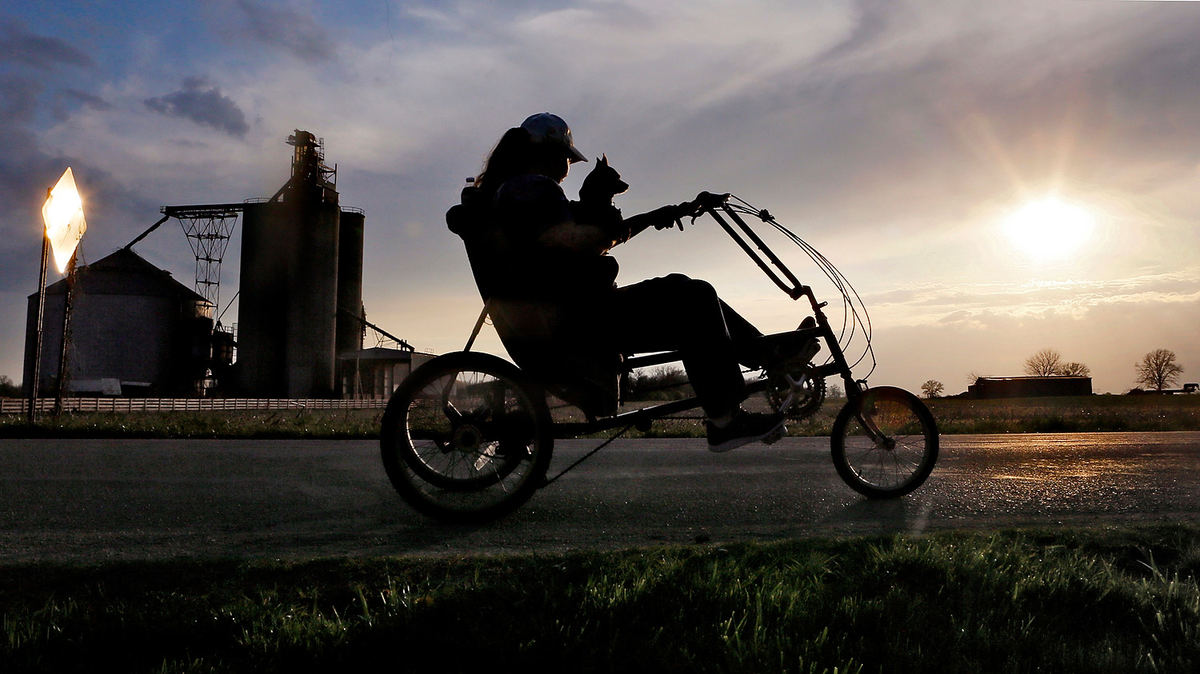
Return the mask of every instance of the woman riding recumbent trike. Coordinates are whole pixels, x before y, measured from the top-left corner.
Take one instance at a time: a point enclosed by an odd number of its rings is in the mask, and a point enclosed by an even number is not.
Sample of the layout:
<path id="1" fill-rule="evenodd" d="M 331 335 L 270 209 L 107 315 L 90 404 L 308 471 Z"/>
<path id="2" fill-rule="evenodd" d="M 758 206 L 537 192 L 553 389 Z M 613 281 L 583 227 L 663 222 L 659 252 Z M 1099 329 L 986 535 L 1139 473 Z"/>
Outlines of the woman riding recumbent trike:
<path id="1" fill-rule="evenodd" d="M 381 451 L 387 474 L 398 493 L 417 510 L 440 519 L 465 521 L 491 519 L 516 509 L 547 481 L 554 440 L 636 427 L 647 431 L 655 420 L 702 407 L 699 397 L 690 397 L 619 413 L 618 378 L 638 369 L 681 361 L 679 351 L 623 355 L 591 340 L 572 344 L 557 338 L 554 309 L 504 297 L 493 287 L 504 274 L 528 271 L 504 268 L 502 253 L 509 244 L 483 204 L 474 203 L 470 186 L 462 202 L 447 214 L 448 227 L 462 238 L 485 305 L 465 349 L 434 358 L 414 371 L 393 394 L 382 422 Z M 915 395 L 896 387 L 868 387 L 864 379 L 855 379 L 842 346 L 857 336 L 867 342 L 856 364 L 873 355 L 866 309 L 841 273 L 813 248 L 762 211 L 735 197 L 702 194 L 693 217 L 710 216 L 791 299 L 807 298 L 812 312 L 796 330 L 759 337 L 749 361 L 753 377 L 744 383 L 747 393 L 763 395 L 770 409 L 788 419 L 802 419 L 815 413 L 824 401 L 827 376 L 840 377 L 847 397 L 831 428 L 831 453 L 837 472 L 851 488 L 871 498 L 899 497 L 919 487 L 929 475 L 938 456 L 938 432 L 930 411 Z M 845 319 L 837 333 L 810 288 L 799 281 L 741 216 L 752 215 L 779 231 L 808 254 L 842 294 Z M 488 315 L 515 365 L 496 356 L 470 350 Z M 555 422 L 551 415 L 551 399 L 562 400 L 583 410 L 585 421 Z M 822 344 L 829 356 L 820 366 L 810 360 Z"/>

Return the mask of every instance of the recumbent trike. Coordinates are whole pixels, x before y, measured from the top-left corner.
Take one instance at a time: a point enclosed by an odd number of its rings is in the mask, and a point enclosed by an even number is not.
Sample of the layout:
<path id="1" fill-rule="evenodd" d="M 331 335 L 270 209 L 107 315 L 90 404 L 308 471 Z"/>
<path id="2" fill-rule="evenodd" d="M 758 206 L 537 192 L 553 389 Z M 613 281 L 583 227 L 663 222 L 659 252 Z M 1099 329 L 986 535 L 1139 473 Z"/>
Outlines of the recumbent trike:
<path id="1" fill-rule="evenodd" d="M 554 440 L 635 428 L 647 431 L 655 421 L 700 407 L 694 396 L 619 413 L 612 405 L 591 409 L 582 421 L 554 421 L 549 400 L 574 401 L 572 387 L 548 381 L 548 372 L 532 373 L 492 354 L 469 351 L 490 311 L 486 305 L 464 350 L 435 357 L 414 370 L 393 393 L 382 420 L 381 453 L 386 472 L 399 495 L 418 511 L 445 521 L 480 521 L 498 517 L 520 506 L 546 484 Z M 816 250 L 770 216 L 738 198 L 723 195 L 699 212 L 712 218 L 791 299 L 807 298 L 813 314 L 795 331 L 766 336 L 818 341 L 828 349 L 827 361 L 817 366 L 806 355 L 762 368 L 746 385 L 750 395 L 765 394 L 768 406 L 795 421 L 813 415 L 825 401 L 826 377 L 840 377 L 847 398 L 831 429 L 831 455 L 838 474 L 853 489 L 870 498 L 897 498 L 919 487 L 931 473 L 938 455 L 939 441 L 935 419 L 922 401 L 906 390 L 885 386 L 869 388 L 865 379 L 854 379 L 851 368 L 873 354 L 866 308 L 842 274 Z M 807 253 L 843 296 L 844 319 L 837 333 L 811 288 L 801 283 L 741 216 L 749 214 L 770 225 Z M 619 374 L 681 360 L 677 352 L 632 355 L 620 361 Z M 495 244 L 452 222 L 451 229 L 463 237 L 469 257 L 473 246 Z M 857 363 L 849 364 L 843 346 L 860 334 L 867 342 Z M 509 351 L 511 347 L 493 312 L 493 321 Z"/>

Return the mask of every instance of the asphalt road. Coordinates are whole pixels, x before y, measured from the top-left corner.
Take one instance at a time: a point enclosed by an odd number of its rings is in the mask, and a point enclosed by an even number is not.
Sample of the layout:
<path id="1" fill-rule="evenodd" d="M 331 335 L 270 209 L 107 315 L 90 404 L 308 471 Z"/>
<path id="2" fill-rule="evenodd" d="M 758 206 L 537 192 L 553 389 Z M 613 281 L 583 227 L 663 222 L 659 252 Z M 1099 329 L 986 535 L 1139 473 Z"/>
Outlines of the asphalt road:
<path id="1" fill-rule="evenodd" d="M 893 502 L 866 501 L 841 483 L 828 457 L 828 438 L 788 438 L 771 447 L 752 445 L 721 456 L 708 453 L 702 440 L 621 440 L 534 497 L 526 506 L 499 522 L 472 527 L 439 525 L 411 511 L 393 492 L 378 459 L 376 443 L 369 441 L 105 440 L 0 440 L 0 562 L 141 559 L 427 554 L 445 555 L 617 548 L 668 543 L 1005 527 L 1185 522 L 1200 523 L 1200 433 L 942 436 L 941 460 L 924 488 Z M 559 441 L 551 474 L 594 445 L 588 441 Z"/>

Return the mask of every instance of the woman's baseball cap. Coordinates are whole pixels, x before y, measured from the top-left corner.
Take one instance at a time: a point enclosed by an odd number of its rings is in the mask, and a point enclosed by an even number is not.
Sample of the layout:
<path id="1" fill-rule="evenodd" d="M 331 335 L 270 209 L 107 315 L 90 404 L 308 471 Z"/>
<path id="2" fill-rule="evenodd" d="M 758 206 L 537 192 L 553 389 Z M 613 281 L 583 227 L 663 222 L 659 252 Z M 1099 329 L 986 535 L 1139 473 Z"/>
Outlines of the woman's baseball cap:
<path id="1" fill-rule="evenodd" d="M 587 161 L 586 157 L 573 146 L 571 131 L 565 121 L 556 115 L 546 112 L 531 115 L 521 123 L 521 128 L 527 131 L 535 143 L 549 142 L 560 146 L 566 153 L 570 162 Z"/>

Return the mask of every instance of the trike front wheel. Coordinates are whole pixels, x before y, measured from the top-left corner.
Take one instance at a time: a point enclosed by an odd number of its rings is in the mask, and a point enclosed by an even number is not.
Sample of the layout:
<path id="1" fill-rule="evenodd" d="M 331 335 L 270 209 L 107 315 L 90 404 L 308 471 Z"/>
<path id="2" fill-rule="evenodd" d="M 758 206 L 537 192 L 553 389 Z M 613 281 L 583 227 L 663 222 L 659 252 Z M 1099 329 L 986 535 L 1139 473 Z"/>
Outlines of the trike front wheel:
<path id="1" fill-rule="evenodd" d="M 869 389 L 850 399 L 837 416 L 832 431 L 832 458 L 838 473 L 851 488 L 871 498 L 889 498 L 902 496 L 918 488 L 931 473 L 938 456 L 939 440 L 935 420 L 925 404 L 914 395 L 902 389 L 887 386 Z"/>
<path id="2" fill-rule="evenodd" d="M 440 519 L 455 521 L 481 521 L 500 516 L 523 504 L 543 482 L 552 452 L 551 422 L 545 399 L 517 367 L 492 355 L 461 352 L 440 356 L 417 368 L 394 393 L 383 417 L 381 432 L 381 455 L 387 474 L 397 492 L 415 509 Z"/>

